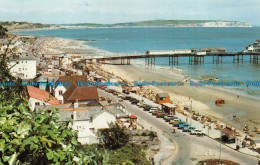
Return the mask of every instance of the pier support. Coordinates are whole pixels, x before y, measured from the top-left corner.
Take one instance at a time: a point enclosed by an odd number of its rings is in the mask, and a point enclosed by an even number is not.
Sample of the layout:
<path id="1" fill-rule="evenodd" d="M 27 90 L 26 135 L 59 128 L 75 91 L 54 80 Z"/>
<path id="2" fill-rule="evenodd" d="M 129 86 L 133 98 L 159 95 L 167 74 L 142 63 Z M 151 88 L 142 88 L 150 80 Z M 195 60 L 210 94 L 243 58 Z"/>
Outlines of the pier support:
<path id="1" fill-rule="evenodd" d="M 258 56 L 260 55 L 253 55 L 253 56 L 252 58 L 250 54 L 250 63 L 254 62 L 252 63 L 254 64 L 258 64 L 259 62 L 259 57 Z"/>
<path id="2" fill-rule="evenodd" d="M 125 65 L 126 64 L 126 65 L 130 65 L 130 62 L 131 58 L 127 57 L 129 58 L 121 58 L 121 65 Z M 125 62 L 126 59 L 126 63 Z"/>
<path id="3" fill-rule="evenodd" d="M 213 54 L 213 64 L 216 63 L 217 64 L 221 63 L 222 65 L 223 60 L 223 56 L 218 56 L 220 55 L 214 56 Z"/>
<path id="4" fill-rule="evenodd" d="M 243 55 L 234 55 L 233 58 L 233 62 L 234 64 L 236 60 L 238 64 L 239 62 L 240 64 L 240 60 L 241 61 L 243 65 Z"/>
<path id="5" fill-rule="evenodd" d="M 155 56 L 149 56 L 149 55 L 145 57 L 145 65 L 153 67 L 151 66 L 155 66 Z"/>
<path id="6" fill-rule="evenodd" d="M 200 64 L 204 63 L 204 56 L 192 55 L 190 56 L 189 57 L 189 63 L 190 65 L 194 64 L 194 65 L 198 64 L 202 65 Z"/>
<path id="7" fill-rule="evenodd" d="M 178 56 L 169 56 L 169 66 L 178 65 Z"/>

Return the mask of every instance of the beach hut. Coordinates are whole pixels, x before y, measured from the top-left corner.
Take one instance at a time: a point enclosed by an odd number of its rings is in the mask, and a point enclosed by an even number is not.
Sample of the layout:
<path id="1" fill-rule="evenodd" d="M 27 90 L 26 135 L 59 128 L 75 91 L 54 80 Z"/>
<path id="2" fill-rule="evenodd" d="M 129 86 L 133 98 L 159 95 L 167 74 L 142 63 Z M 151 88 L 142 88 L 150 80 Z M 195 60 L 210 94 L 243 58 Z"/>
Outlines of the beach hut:
<path id="1" fill-rule="evenodd" d="M 237 132 L 232 129 L 233 128 L 227 127 L 223 129 L 222 128 L 222 133 L 221 138 L 223 142 L 231 143 L 235 143 L 236 137 Z"/>
<path id="2" fill-rule="evenodd" d="M 169 103 L 170 101 L 170 97 L 168 93 L 158 93 L 156 96 L 156 103 L 160 104 L 165 103 Z"/>
<path id="3" fill-rule="evenodd" d="M 161 106 L 162 111 L 163 111 L 168 114 L 171 115 L 175 115 L 175 110 L 177 107 L 178 106 L 168 103 L 163 103 L 161 104 L 162 108 Z"/>

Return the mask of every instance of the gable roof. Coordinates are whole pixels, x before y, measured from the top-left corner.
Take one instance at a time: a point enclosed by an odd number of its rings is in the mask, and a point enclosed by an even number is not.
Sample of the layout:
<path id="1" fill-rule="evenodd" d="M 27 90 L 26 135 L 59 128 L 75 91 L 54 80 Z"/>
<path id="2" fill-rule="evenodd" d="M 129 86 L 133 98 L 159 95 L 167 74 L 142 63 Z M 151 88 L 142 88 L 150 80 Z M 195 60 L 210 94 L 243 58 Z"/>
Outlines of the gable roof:
<path id="1" fill-rule="evenodd" d="M 59 105 L 60 103 L 56 97 L 50 95 L 50 93 L 41 89 L 31 86 L 27 86 L 27 90 L 29 95 L 29 97 L 42 101 L 43 101 L 50 104 L 55 105 Z"/>
<path id="2" fill-rule="evenodd" d="M 99 98 L 98 96 L 97 87 L 93 86 L 80 87 L 78 86 L 73 85 L 69 87 L 63 95 L 64 99 L 67 101 L 76 101 L 74 100 L 83 101 L 95 99 L 97 100 Z"/>
<path id="3" fill-rule="evenodd" d="M 168 93 L 159 93 L 157 94 L 160 98 L 165 97 L 170 97 Z"/>
<path id="4" fill-rule="evenodd" d="M 78 86 L 78 81 L 85 82 L 87 82 L 88 81 L 87 76 L 83 75 L 79 76 L 65 76 L 61 77 L 56 81 L 59 82 L 63 82 L 61 83 L 69 82 L 72 84 L 70 85 Z M 71 87 L 69 86 L 65 86 L 66 89 Z"/>

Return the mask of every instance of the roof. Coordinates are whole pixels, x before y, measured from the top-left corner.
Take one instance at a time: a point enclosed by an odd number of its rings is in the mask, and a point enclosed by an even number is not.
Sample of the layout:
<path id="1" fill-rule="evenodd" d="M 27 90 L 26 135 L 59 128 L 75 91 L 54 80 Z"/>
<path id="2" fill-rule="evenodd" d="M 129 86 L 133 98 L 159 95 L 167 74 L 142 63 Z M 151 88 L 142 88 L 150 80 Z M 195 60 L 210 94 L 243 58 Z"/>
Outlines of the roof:
<path id="1" fill-rule="evenodd" d="M 160 98 L 165 97 L 170 97 L 168 93 L 159 93 L 157 94 Z"/>
<path id="2" fill-rule="evenodd" d="M 134 115 L 128 116 L 132 119 L 134 119 L 138 118 Z"/>
<path id="3" fill-rule="evenodd" d="M 8 44 L 10 41 L 6 39 L 2 40 L 0 40 L 0 44 Z"/>
<path id="4" fill-rule="evenodd" d="M 59 105 L 60 103 L 56 97 L 50 95 L 50 93 L 41 89 L 31 86 L 27 86 L 27 90 L 30 98 L 32 98 L 43 101 L 50 104 L 55 105 Z"/>
<path id="5" fill-rule="evenodd" d="M 36 111 L 37 113 L 41 113 L 43 109 L 45 113 L 48 109 L 58 108 L 58 110 L 56 111 L 60 116 L 59 122 L 60 121 L 66 121 L 70 120 L 72 115 L 73 115 L 73 111 L 77 112 L 76 113 L 76 120 L 89 120 L 92 116 L 92 118 L 97 116 L 102 113 L 106 111 L 104 110 L 103 110 L 101 106 L 99 107 L 76 107 L 74 108 L 70 105 L 72 104 L 61 104 L 63 105 L 47 106 L 36 106 Z"/>
<path id="6" fill-rule="evenodd" d="M 218 50 L 222 51 L 226 51 L 226 48 L 202 48 L 199 50 L 204 51 L 220 51 Z"/>
<path id="7" fill-rule="evenodd" d="M 87 82 L 88 81 L 87 76 L 83 75 L 81 76 L 66 76 L 60 77 L 57 81 L 57 82 L 61 82 L 66 83 L 64 82 L 69 82 L 74 85 L 77 86 L 78 86 L 78 81 L 85 82 Z M 69 86 L 65 86 L 65 88 L 69 88 Z"/>
<path id="8" fill-rule="evenodd" d="M 47 110 L 56 108 L 57 109 L 66 109 L 71 108 L 74 106 L 71 104 L 61 104 L 59 105 L 49 105 L 41 106 L 43 105 L 37 106 L 35 106 L 35 111 L 36 113 L 40 113 L 43 111 L 41 110 L 47 111 Z"/>
<path id="9" fill-rule="evenodd" d="M 226 128 L 222 129 L 222 132 L 226 134 L 235 134 L 237 133 L 233 130 L 229 128 Z"/>
<path id="10" fill-rule="evenodd" d="M 73 85 L 69 87 L 63 95 L 64 99 L 67 101 L 76 101 L 74 100 L 83 101 L 95 99 L 98 100 L 99 97 L 98 96 L 97 87 L 93 86 L 80 87 Z"/>
<path id="11" fill-rule="evenodd" d="M 169 103 L 164 103 L 161 105 L 163 105 L 169 108 L 176 108 L 177 106 L 173 104 Z"/>

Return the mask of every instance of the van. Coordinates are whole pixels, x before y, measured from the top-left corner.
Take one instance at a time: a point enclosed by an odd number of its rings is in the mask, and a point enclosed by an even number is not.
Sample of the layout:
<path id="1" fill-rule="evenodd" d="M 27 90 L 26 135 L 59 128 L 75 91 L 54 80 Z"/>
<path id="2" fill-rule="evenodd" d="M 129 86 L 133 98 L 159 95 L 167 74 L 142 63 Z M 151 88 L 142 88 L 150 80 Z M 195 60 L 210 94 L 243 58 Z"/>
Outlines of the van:
<path id="1" fill-rule="evenodd" d="M 155 112 L 159 111 L 157 110 L 159 109 L 154 107 L 149 110 L 150 113 Z"/>

